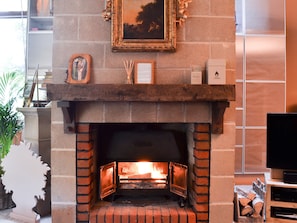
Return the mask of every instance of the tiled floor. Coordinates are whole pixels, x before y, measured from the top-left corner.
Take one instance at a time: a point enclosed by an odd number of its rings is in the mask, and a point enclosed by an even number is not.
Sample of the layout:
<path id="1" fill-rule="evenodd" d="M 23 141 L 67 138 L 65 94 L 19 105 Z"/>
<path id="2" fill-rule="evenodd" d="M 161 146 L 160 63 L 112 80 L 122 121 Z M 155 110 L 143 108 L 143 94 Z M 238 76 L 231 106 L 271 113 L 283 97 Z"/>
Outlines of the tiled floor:
<path id="1" fill-rule="evenodd" d="M 3 223 L 25 223 L 22 221 L 16 220 L 12 219 L 9 215 L 11 211 L 11 209 L 7 209 L 5 210 L 1 210 L 0 213 L 0 222 Z M 49 217 L 43 217 L 40 219 L 40 223 L 52 223 L 50 215 Z"/>

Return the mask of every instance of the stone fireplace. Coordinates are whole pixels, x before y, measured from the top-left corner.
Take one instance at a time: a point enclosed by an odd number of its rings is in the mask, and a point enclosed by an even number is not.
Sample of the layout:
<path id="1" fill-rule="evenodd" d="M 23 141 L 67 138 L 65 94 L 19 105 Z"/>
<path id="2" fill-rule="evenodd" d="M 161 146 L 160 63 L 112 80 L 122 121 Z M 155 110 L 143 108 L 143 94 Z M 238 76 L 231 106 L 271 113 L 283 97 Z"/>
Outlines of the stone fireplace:
<path id="1" fill-rule="evenodd" d="M 114 223 L 119 222 L 169 222 L 187 223 L 202 222 L 215 222 L 223 217 L 232 221 L 233 211 L 233 139 L 225 138 L 233 134 L 233 125 L 226 124 L 223 118 L 225 110 L 234 99 L 235 89 L 233 85 L 212 86 L 208 85 L 198 86 L 184 85 L 79 85 L 52 84 L 48 86 L 48 95 L 54 101 L 52 109 L 56 111 L 56 121 L 52 127 L 54 148 L 52 152 L 53 158 L 52 171 L 62 175 L 52 175 L 53 210 L 53 222 L 60 222 L 67 217 L 73 218 L 72 222 L 89 222 L 93 223 L 110 222 Z M 104 150 L 100 143 L 100 138 L 108 136 L 108 128 L 116 126 L 136 126 L 142 129 L 151 126 L 158 131 L 169 130 L 178 131 L 184 133 L 186 146 L 182 152 L 188 157 L 182 163 L 187 166 L 187 179 L 186 196 L 182 205 L 175 199 L 160 202 L 164 197 L 157 197 L 157 204 L 150 200 L 150 205 L 145 205 L 148 200 L 142 201 L 141 205 L 127 204 L 130 200 L 125 198 L 123 203 L 114 203 L 113 199 L 100 199 L 100 180 L 99 176 L 100 165 L 108 163 L 114 159 L 107 159 L 100 150 Z M 72 177 L 63 176 L 64 168 L 64 164 L 71 162 L 75 170 Z M 175 97 L 161 93 L 170 91 L 171 87 L 175 90 Z M 67 199 L 73 192 L 74 198 L 71 203 Z M 73 149 L 66 149 L 69 142 Z M 161 157 L 155 161 L 164 161 Z M 79 97 L 73 92 L 80 92 Z M 104 94 L 104 101 L 100 98 Z M 179 161 L 172 157 L 173 161 Z M 64 148 L 59 149 L 58 145 Z M 131 90 L 135 94 L 130 94 Z M 122 158 L 123 162 L 127 158 Z M 139 197 L 144 197 L 142 193 Z M 155 197 L 154 193 L 151 197 Z"/>
<path id="2" fill-rule="evenodd" d="M 51 117 L 51 195 L 52 219 L 54 223 L 65 222 L 69 223 L 104 222 L 137 222 L 176 222 L 177 218 L 180 222 L 218 223 L 230 223 L 233 219 L 234 166 L 235 152 L 235 122 L 236 114 L 234 102 L 235 98 L 235 21 L 234 16 L 235 0 L 209 0 L 195 0 L 189 4 L 187 21 L 182 26 L 178 26 L 176 32 L 176 52 L 169 53 L 161 52 L 127 52 L 115 53 L 111 51 L 111 23 L 103 20 L 101 15 L 105 5 L 105 0 L 61 0 L 54 1 L 53 52 L 53 85 L 48 88 L 49 97 L 52 102 Z M 181 209 L 178 205 L 171 208 L 160 205 L 155 208 L 140 207 L 112 206 L 109 201 L 99 199 L 98 192 L 97 172 L 100 166 L 94 159 L 97 155 L 98 125 L 114 123 L 125 124 L 139 123 L 144 124 L 170 124 L 183 129 L 187 138 L 187 161 L 188 171 L 187 198 L 190 204 Z M 208 59 L 226 59 L 226 85 L 216 86 L 206 85 L 190 85 L 191 68 L 196 65 L 201 67 L 203 74 L 203 82 L 205 82 L 206 63 Z M 127 85 L 123 60 L 153 60 L 155 64 L 155 83 L 151 85 Z M 75 53 L 86 53 L 92 55 L 91 79 L 88 85 L 75 85 L 65 84 L 66 75 L 69 59 Z"/>

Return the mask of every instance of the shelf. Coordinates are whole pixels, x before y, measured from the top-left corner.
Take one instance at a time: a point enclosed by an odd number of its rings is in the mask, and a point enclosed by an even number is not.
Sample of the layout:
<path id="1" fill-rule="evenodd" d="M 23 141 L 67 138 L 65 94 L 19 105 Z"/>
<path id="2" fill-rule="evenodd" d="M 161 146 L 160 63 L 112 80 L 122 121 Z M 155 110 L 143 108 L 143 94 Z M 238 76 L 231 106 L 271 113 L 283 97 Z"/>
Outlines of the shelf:
<path id="1" fill-rule="evenodd" d="M 73 116 L 73 109 L 78 102 L 87 101 L 116 102 L 190 102 L 194 103 L 205 102 L 210 102 L 212 105 L 212 132 L 215 134 L 219 134 L 223 133 L 223 116 L 226 108 L 229 107 L 229 101 L 235 101 L 235 85 L 153 85 L 137 84 L 133 85 L 123 84 L 79 84 L 75 85 L 67 84 L 47 84 L 47 99 L 55 101 L 59 101 L 58 105 L 63 109 L 64 118 L 67 123 L 74 123 L 71 119 Z"/>
<path id="2" fill-rule="evenodd" d="M 297 212 L 297 204 L 294 199 L 296 198 L 296 196 L 295 192 L 289 196 L 292 200 L 288 201 L 288 191 L 285 190 L 287 190 L 291 191 L 291 189 L 297 189 L 297 184 L 289 184 L 285 183 L 280 179 L 271 179 L 270 175 L 269 173 L 265 173 L 266 193 L 266 200 L 265 209 L 266 217 L 266 221 L 272 223 L 292 223 L 296 221 L 295 217 Z M 272 194 L 273 188 L 280 188 L 283 190 L 282 193 L 279 191 L 274 193 L 274 197 Z M 279 213 L 274 212 L 274 208 L 276 208 Z M 294 214 L 290 214 L 293 210 Z M 277 201 L 275 196 L 277 196 L 278 200 Z"/>
<path id="3" fill-rule="evenodd" d="M 51 31 L 52 33 L 53 27 L 53 17 L 49 16 L 34 16 L 29 18 L 29 32 L 46 31 Z"/>
<path id="4" fill-rule="evenodd" d="M 222 101 L 235 101 L 235 85 L 162 85 L 136 84 L 132 85 L 126 84 L 79 84 L 75 85 L 67 84 L 48 84 L 48 95 L 49 99 L 53 100 L 76 101 L 122 101 L 131 102 L 135 101 L 148 102 L 190 102 L 207 101 L 211 102 Z"/>
<path id="5" fill-rule="evenodd" d="M 54 17 L 52 15 L 52 0 L 48 1 L 48 6 L 49 10 L 46 10 L 47 6 L 43 5 L 42 10 L 39 6 L 36 0 L 28 0 L 27 29 L 27 37 L 26 60 L 26 75 L 30 76 L 33 70 L 34 75 L 37 65 L 39 68 L 39 74 L 43 76 L 44 71 L 52 70 L 52 57 L 53 35 L 53 21 Z"/>
<path id="6" fill-rule="evenodd" d="M 38 21 L 47 22 L 52 22 L 53 20 L 53 16 L 31 16 L 30 19 Z"/>
<path id="7" fill-rule="evenodd" d="M 53 34 L 53 30 L 32 30 L 27 33 L 29 34 L 34 34 L 32 35 L 43 34 L 51 34 L 52 35 Z"/>

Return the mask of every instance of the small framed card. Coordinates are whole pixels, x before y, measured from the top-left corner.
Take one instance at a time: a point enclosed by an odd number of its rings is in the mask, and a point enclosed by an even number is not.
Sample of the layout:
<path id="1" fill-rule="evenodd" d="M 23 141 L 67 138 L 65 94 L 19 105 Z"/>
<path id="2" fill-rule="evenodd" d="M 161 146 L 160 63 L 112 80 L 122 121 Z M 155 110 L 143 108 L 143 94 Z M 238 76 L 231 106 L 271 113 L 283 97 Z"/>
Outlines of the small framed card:
<path id="1" fill-rule="evenodd" d="M 134 83 L 137 84 L 154 84 L 154 67 L 155 62 L 152 60 L 144 60 L 142 61 L 135 61 L 134 74 Z"/>

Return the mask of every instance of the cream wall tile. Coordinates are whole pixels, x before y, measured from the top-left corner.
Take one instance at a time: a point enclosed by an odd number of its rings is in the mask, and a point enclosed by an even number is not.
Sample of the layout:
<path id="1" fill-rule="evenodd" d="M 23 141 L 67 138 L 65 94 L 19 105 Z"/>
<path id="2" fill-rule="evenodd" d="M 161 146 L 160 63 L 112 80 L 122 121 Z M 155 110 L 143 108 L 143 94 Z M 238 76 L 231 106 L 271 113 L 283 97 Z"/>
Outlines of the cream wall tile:
<path id="1" fill-rule="evenodd" d="M 104 105 L 104 122 L 112 122 L 110 123 L 119 122 L 131 122 L 130 105 L 129 103 L 123 102 L 106 102 Z"/>
<path id="2" fill-rule="evenodd" d="M 91 44 L 83 41 L 81 42 L 75 42 L 75 44 L 74 44 L 70 42 L 66 41 L 64 42 L 55 42 L 54 45 L 54 54 L 58 54 L 60 56 L 58 57 L 53 57 L 53 63 L 57 66 L 59 67 L 59 71 L 62 73 L 59 75 L 64 77 L 63 82 L 59 82 L 61 83 L 65 83 L 66 76 L 66 72 L 68 68 L 68 65 L 70 57 L 74 54 L 81 53 L 86 53 L 91 55 L 92 59 L 92 69 L 103 66 L 104 59 L 104 55 L 100 52 L 104 51 L 105 45 L 106 44 L 98 42 L 94 42 Z M 53 77 L 57 76 L 56 72 L 53 76 Z"/>
<path id="3" fill-rule="evenodd" d="M 53 223 L 60 223 L 64 222 L 71 223 L 75 223 L 76 221 L 76 214 L 75 216 L 76 210 L 76 205 L 74 202 L 71 206 L 71 204 L 64 204 L 52 203 L 52 212 L 51 216 L 52 220 Z"/>
<path id="4" fill-rule="evenodd" d="M 65 134 L 64 131 L 64 125 L 63 123 L 59 124 L 52 123 L 51 128 L 51 144 L 52 148 L 57 149 L 55 148 L 62 149 L 66 149 L 75 150 L 76 146 L 76 135 L 74 134 Z"/>
<path id="5" fill-rule="evenodd" d="M 217 18 L 213 18 L 209 21 L 210 23 L 210 28 L 209 26 L 210 32 L 209 30 L 210 37 L 209 35 L 210 39 L 208 40 L 219 42 L 235 42 L 235 23 L 233 15 L 232 17 L 228 18 L 221 17 L 221 18 L 215 17 Z"/>
<path id="6" fill-rule="evenodd" d="M 200 104 L 192 103 L 186 103 L 185 106 L 186 117 L 185 121 L 188 122 L 196 122 L 196 123 L 200 122 L 204 123 L 209 122 L 211 122 L 211 116 L 210 109 L 211 105 L 209 103 L 205 102 L 206 103 L 198 103 Z M 198 111 L 200 112 L 197 112 Z"/>
<path id="7" fill-rule="evenodd" d="M 205 15 L 209 15 L 210 13 L 210 3 L 212 3 L 208 0 L 194 0 L 196 1 L 192 1 L 189 5 L 188 11 L 189 15 L 190 16 Z"/>
<path id="8" fill-rule="evenodd" d="M 59 150 L 53 150 L 51 153 L 52 162 L 51 163 L 51 172 L 53 176 L 57 175 L 74 176 L 75 176 L 76 172 L 76 153 L 75 151 L 63 150 L 65 151 Z"/>
<path id="9" fill-rule="evenodd" d="M 106 22 L 102 22 L 103 19 L 100 13 L 98 16 L 86 16 L 80 17 L 79 22 L 79 40 L 94 41 L 108 41 L 110 37 L 110 23 Z M 102 32 L 103 29 L 106 32 Z M 98 8 L 98 6 L 95 7 Z"/>
<path id="10" fill-rule="evenodd" d="M 63 120 L 63 116 L 62 109 L 57 107 L 57 103 L 56 101 L 52 101 L 51 104 L 51 122 L 62 122 Z"/>
<path id="11" fill-rule="evenodd" d="M 232 176 L 230 177 L 212 177 L 210 181 L 210 202 L 213 203 L 221 203 L 219 202 L 228 203 L 233 202 L 234 191 L 233 191 L 229 189 L 234 187 L 234 177 Z"/>
<path id="12" fill-rule="evenodd" d="M 217 150 L 219 150 L 234 149 L 235 145 L 235 123 L 233 122 L 227 122 L 229 123 L 224 123 L 224 134 L 212 134 L 212 143 L 211 148 L 212 146 L 212 151 Z"/>
<path id="13" fill-rule="evenodd" d="M 191 69 L 192 64 L 193 65 L 200 65 L 202 69 L 203 68 L 205 67 L 205 62 L 209 58 L 210 54 L 209 47 L 210 45 L 207 43 L 200 43 L 194 42 L 198 40 L 191 38 L 196 38 L 187 35 L 186 42 L 184 43 L 180 43 L 178 46 L 178 53 L 174 54 L 163 54 L 158 56 L 158 60 L 156 63 L 159 69 L 160 68 L 174 69 L 178 71 L 182 69 Z M 191 29 L 194 30 L 200 29 L 196 29 L 192 27 Z M 167 77 L 170 78 L 170 76 Z"/>
<path id="14" fill-rule="evenodd" d="M 234 207 L 233 202 L 229 202 L 231 203 L 225 203 L 219 204 L 221 203 L 210 204 L 210 217 L 209 222 L 212 223 L 232 223 L 233 221 L 233 214 L 229 214 L 232 213 L 233 213 L 233 209 Z"/>
<path id="15" fill-rule="evenodd" d="M 76 180 L 75 176 L 70 177 L 68 176 L 59 176 L 53 175 L 51 179 L 51 184 L 52 182 L 51 189 L 52 193 L 51 198 L 53 203 L 57 202 L 61 202 L 68 203 L 76 202 Z"/>
<path id="16" fill-rule="evenodd" d="M 76 113 L 77 121 L 80 122 L 92 122 L 94 123 L 99 122 L 103 122 L 104 118 L 104 103 L 102 102 L 84 102 L 79 104 L 81 105 L 78 107 L 77 108 Z"/>
<path id="17" fill-rule="evenodd" d="M 234 13 L 235 1 L 233 0 L 212 0 L 211 5 L 210 12 L 211 10 L 211 15 L 229 16 L 232 16 L 233 18 L 235 11 Z"/>
<path id="18" fill-rule="evenodd" d="M 157 122 L 157 103 L 146 103 L 136 102 L 132 102 L 131 105 L 131 121 L 134 122 Z"/>
<path id="19" fill-rule="evenodd" d="M 208 42 L 212 39 L 210 38 L 211 32 L 211 22 L 210 17 L 205 17 L 195 17 L 190 19 L 186 21 L 185 28 L 186 33 L 185 33 L 187 42 L 188 41 L 197 42 Z M 200 55 L 204 55 L 206 54 L 202 54 Z"/>
<path id="20" fill-rule="evenodd" d="M 211 154 L 211 177 L 218 176 L 233 176 L 234 174 L 234 165 L 235 151 L 233 150 L 217 150 L 213 151 L 212 149 Z"/>
<path id="21" fill-rule="evenodd" d="M 78 40 L 78 17 L 76 16 L 56 16 L 54 20 L 55 24 L 54 29 L 54 38 L 57 40 Z"/>
<path id="22" fill-rule="evenodd" d="M 158 108 L 158 122 L 184 122 L 185 120 L 185 109 L 183 103 L 159 103 Z"/>

